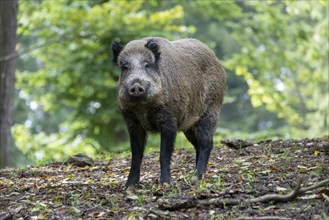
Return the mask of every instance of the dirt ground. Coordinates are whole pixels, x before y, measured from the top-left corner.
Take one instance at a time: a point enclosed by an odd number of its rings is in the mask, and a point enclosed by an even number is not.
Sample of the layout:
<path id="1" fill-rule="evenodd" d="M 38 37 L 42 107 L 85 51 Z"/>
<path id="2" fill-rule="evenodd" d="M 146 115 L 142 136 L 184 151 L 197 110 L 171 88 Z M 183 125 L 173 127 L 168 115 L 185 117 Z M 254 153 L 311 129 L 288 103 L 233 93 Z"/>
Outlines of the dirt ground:
<path id="1" fill-rule="evenodd" d="M 172 184 L 159 185 L 159 153 L 153 153 L 145 156 L 142 167 L 141 181 L 140 185 L 125 190 L 124 186 L 130 167 L 130 157 L 117 156 L 109 161 L 96 161 L 93 166 L 78 167 L 57 162 L 51 164 L 23 169 L 6 169 L 0 170 L 0 220 L 5 219 L 128 219 L 329 219 L 329 184 L 307 192 L 287 202 L 273 202 L 230 205 L 210 205 L 185 208 L 177 207 L 167 210 L 160 206 L 160 201 L 173 199 L 180 200 L 192 199 L 206 201 L 214 198 L 243 200 L 258 197 L 269 193 L 286 194 L 293 190 L 299 177 L 302 178 L 302 187 L 307 187 L 329 178 L 329 144 L 328 137 L 311 139 L 266 141 L 256 143 L 241 141 L 226 141 L 238 149 L 233 149 L 226 146 L 215 147 L 212 153 L 206 177 L 203 181 L 198 181 L 194 174 L 195 154 L 193 149 L 175 149 L 172 161 Z"/>

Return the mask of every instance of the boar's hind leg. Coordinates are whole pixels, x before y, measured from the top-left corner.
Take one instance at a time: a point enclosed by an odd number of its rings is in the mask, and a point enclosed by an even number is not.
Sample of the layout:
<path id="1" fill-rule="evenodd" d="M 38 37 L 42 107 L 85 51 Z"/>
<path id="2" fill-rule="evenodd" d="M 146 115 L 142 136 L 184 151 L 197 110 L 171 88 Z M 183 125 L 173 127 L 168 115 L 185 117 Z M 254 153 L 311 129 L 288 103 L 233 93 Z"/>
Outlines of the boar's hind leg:
<path id="1" fill-rule="evenodd" d="M 197 171 L 197 175 L 199 179 L 202 179 L 205 173 L 212 148 L 213 148 L 213 136 L 216 126 L 218 118 L 218 110 L 214 109 L 207 112 L 205 114 L 192 128 L 193 131 L 194 129 L 196 141 L 197 148 L 196 146 L 198 156 L 196 169 Z"/>
<path id="2" fill-rule="evenodd" d="M 200 149 L 197 143 L 197 139 L 194 131 L 193 128 L 191 128 L 184 132 L 184 133 L 189 142 L 194 146 L 196 153 L 196 165 L 197 165 L 199 157 L 199 153 Z"/>

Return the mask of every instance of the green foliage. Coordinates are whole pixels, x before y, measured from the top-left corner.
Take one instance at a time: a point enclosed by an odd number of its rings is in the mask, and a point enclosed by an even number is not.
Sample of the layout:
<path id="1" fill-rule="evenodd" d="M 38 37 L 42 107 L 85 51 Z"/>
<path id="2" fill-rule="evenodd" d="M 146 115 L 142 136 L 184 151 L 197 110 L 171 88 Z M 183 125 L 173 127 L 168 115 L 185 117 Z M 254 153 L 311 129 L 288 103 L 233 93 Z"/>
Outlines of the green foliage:
<path id="1" fill-rule="evenodd" d="M 63 157 L 67 159 L 69 155 L 73 155 L 79 153 L 83 153 L 91 157 L 95 157 L 97 150 L 101 148 L 98 143 L 94 140 L 89 138 L 83 138 L 78 136 L 73 139 L 70 133 L 57 133 L 47 134 L 43 132 L 36 134 L 32 135 L 29 129 L 23 125 L 15 125 L 12 130 L 16 143 L 17 147 L 21 150 L 23 154 L 27 155 L 30 161 L 40 161 L 47 162 L 55 160 L 55 161 L 59 161 L 63 160 Z"/>
<path id="2" fill-rule="evenodd" d="M 245 16 L 243 13 L 243 5 L 235 3 L 234 1 L 228 1 L 224 2 L 220 1 L 184 1 L 183 6 L 189 12 L 184 14 L 188 24 L 197 27 L 197 32 L 192 36 L 201 40 L 210 46 L 215 52 L 220 61 L 226 66 L 229 59 L 235 54 L 240 53 L 241 46 L 232 36 L 232 24 L 239 24 L 240 20 Z M 224 101 L 224 106 L 221 115 L 221 120 L 218 128 L 224 132 L 218 132 L 215 138 L 215 143 L 219 144 L 221 138 L 239 138 L 243 137 L 252 138 L 255 132 L 266 129 L 270 129 L 274 130 L 281 127 L 286 124 L 284 120 L 279 119 L 275 114 L 270 112 L 263 107 L 254 109 L 250 102 L 250 98 L 247 94 L 248 86 L 244 78 L 235 74 L 235 72 L 227 69 L 228 75 L 228 86 Z M 277 134 L 268 132 L 267 135 L 275 135 Z"/>
<path id="3" fill-rule="evenodd" d="M 33 110 L 41 114 L 32 114 L 34 124 L 29 126 L 35 132 L 42 132 L 37 134 L 29 134 L 32 139 L 28 142 L 37 150 L 40 141 L 44 138 L 43 142 L 46 148 L 54 148 L 52 141 L 58 138 L 62 146 L 70 147 L 77 137 L 88 140 L 95 140 L 105 149 L 113 148 L 127 139 L 123 122 L 117 108 L 116 95 L 119 72 L 111 63 L 110 45 L 112 41 L 117 40 L 124 44 L 132 39 L 153 35 L 172 38 L 174 33 L 184 35 L 194 30 L 182 25 L 183 8 L 179 4 L 166 10 L 145 10 L 144 6 L 148 5 L 142 1 L 113 1 L 105 2 L 73 1 L 64 0 L 60 1 L 41 1 L 41 3 L 20 1 L 20 25 L 18 32 L 23 39 L 32 37 L 38 40 L 32 45 L 24 45 L 28 48 L 33 47 L 40 47 L 32 52 L 32 56 L 37 60 L 38 66 L 37 70 L 29 71 L 20 71 L 17 76 L 17 88 L 20 95 L 24 94 L 22 99 L 29 103 L 33 102 L 37 103 Z M 47 126 L 45 122 L 54 117 L 57 121 L 57 126 L 47 130 L 48 134 L 42 133 Z M 25 152 L 31 152 L 26 150 L 19 134 L 15 132 L 16 145 Z M 23 127 L 19 125 L 15 130 Z"/>
<path id="4" fill-rule="evenodd" d="M 328 113 L 328 53 L 327 12 L 325 3 L 314 4 L 306 1 L 297 1 L 275 2 L 268 1 L 258 2 L 247 1 L 244 15 L 240 22 L 231 25 L 234 31 L 233 36 L 241 46 L 241 52 L 234 54 L 230 60 L 226 62 L 228 68 L 235 71 L 237 75 L 243 76 L 248 85 L 248 91 L 253 107 L 257 108 L 265 105 L 266 109 L 277 114 L 280 118 L 284 118 L 290 125 L 309 130 L 311 135 L 320 135 L 328 131 L 329 118 Z"/>

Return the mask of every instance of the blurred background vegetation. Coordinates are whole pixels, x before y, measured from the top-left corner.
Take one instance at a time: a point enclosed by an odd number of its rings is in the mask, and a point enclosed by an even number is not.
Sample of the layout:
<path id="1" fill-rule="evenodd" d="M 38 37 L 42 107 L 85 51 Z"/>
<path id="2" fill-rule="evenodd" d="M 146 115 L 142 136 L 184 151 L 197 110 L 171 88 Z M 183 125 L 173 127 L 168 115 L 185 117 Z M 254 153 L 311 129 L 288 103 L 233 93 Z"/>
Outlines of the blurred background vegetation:
<path id="1" fill-rule="evenodd" d="M 261 139 L 310 137 L 328 135 L 328 102 L 328 4 L 327 0 L 311 1 L 248 1 L 244 0 L 200 1 L 167 1 L 163 0 L 127 1 L 123 0 L 113 1 L 104 0 L 82 1 L 69 0 L 45 1 L 33 1 L 19 1 L 18 33 L 20 49 L 23 53 L 18 61 L 13 134 L 15 144 L 13 151 L 16 165 L 23 165 L 40 161 L 62 160 L 75 153 L 81 152 L 93 156 L 111 152 L 119 152 L 129 149 L 128 139 L 124 124 L 118 110 L 116 98 L 117 90 L 117 82 L 120 72 L 111 63 L 110 43 L 116 39 L 124 44 L 131 40 L 147 36 L 161 36 L 172 40 L 189 37 L 200 39 L 212 48 L 228 71 L 228 87 L 222 112 L 220 124 L 216 132 L 215 143 L 219 144 L 220 138 Z M 159 137 L 155 135 L 149 135 L 148 148 L 158 149 Z M 176 147 L 190 146 L 183 136 L 178 135 Z"/>

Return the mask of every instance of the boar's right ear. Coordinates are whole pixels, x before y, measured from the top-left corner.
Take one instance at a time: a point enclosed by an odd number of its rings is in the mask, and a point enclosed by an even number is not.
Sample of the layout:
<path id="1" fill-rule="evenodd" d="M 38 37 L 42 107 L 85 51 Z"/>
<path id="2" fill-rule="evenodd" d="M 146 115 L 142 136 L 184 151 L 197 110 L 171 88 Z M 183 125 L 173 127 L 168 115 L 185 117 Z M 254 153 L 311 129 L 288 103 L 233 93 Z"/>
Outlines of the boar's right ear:
<path id="1" fill-rule="evenodd" d="M 150 39 L 150 41 L 149 39 L 145 45 L 145 47 L 152 51 L 155 57 L 155 62 L 157 62 L 159 60 L 160 56 L 160 50 L 159 52 L 160 47 L 156 40 L 154 39 Z"/>
<path id="2" fill-rule="evenodd" d="M 111 46 L 113 55 L 112 62 L 117 65 L 118 65 L 118 57 L 123 48 L 123 47 L 119 42 L 115 41 L 113 42 L 112 42 Z"/>

